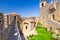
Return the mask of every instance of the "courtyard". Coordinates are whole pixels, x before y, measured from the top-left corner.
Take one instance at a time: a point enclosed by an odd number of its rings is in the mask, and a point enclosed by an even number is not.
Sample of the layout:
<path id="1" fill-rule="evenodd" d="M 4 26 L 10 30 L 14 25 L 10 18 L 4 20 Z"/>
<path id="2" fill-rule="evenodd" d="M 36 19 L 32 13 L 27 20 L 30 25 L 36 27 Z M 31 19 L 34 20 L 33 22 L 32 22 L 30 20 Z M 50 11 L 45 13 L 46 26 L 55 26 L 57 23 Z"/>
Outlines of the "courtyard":
<path id="1" fill-rule="evenodd" d="M 36 27 L 36 32 L 37 30 L 38 35 L 30 35 L 29 37 L 30 39 L 28 40 L 52 40 L 52 34 L 45 29 L 47 28 L 40 27 Z"/>

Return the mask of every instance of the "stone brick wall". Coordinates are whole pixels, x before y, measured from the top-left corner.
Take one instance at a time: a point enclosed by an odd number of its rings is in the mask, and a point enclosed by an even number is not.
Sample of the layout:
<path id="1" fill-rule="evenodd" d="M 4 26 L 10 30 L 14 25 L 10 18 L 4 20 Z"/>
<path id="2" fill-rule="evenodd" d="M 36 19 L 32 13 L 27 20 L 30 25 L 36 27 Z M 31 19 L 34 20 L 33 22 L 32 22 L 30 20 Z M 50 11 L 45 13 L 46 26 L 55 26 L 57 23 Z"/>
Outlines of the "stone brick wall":
<path id="1" fill-rule="evenodd" d="M 60 31 L 60 24 L 57 22 L 60 22 L 60 3 L 56 2 L 56 1 L 49 3 L 48 4 L 46 1 L 42 2 L 40 4 L 40 22 L 47 28 L 49 28 L 47 29 L 56 33 L 59 33 Z M 42 6 L 42 3 L 46 5 Z M 46 2 L 46 3 L 45 4 L 45 2 Z M 53 20 L 53 21 L 52 22 L 52 20 Z"/>
<path id="2" fill-rule="evenodd" d="M 54 20 L 48 20 L 48 29 L 47 27 L 48 31 L 51 31 L 56 33 L 60 33 L 60 23 Z M 51 28 L 51 29 L 50 30 L 50 28 Z"/>
<path id="3" fill-rule="evenodd" d="M 0 40 L 4 40 L 2 39 L 6 36 L 4 36 L 2 30 L 3 32 L 4 24 L 3 13 L 0 13 Z"/>

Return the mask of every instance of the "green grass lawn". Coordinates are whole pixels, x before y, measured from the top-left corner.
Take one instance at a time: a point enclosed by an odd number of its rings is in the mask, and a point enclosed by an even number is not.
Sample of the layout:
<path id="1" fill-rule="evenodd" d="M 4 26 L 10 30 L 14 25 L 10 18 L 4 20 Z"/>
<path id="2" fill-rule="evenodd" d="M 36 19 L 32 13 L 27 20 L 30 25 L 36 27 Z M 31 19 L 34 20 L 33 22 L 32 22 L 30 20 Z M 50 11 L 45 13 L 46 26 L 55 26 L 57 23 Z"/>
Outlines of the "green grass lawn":
<path id="1" fill-rule="evenodd" d="M 33 36 L 31 40 L 51 40 L 51 33 L 49 33 L 46 29 L 41 27 L 37 27 L 36 30 L 38 33 L 38 35 Z"/>

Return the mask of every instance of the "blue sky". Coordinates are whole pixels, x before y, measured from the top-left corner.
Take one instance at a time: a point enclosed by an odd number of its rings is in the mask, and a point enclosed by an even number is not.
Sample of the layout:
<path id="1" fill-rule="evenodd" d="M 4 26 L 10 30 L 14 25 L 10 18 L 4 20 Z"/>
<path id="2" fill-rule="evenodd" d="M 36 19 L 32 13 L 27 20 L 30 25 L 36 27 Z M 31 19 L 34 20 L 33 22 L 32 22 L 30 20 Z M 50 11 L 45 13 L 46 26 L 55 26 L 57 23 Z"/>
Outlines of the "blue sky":
<path id="1" fill-rule="evenodd" d="M 0 0 L 0 12 L 2 12 L 6 14 L 13 12 L 15 12 L 20 15 L 23 16 L 39 16 L 40 14 L 40 10 L 39 6 L 40 0 Z M 49 1 L 48 0 L 48 2 L 49 2 Z"/>

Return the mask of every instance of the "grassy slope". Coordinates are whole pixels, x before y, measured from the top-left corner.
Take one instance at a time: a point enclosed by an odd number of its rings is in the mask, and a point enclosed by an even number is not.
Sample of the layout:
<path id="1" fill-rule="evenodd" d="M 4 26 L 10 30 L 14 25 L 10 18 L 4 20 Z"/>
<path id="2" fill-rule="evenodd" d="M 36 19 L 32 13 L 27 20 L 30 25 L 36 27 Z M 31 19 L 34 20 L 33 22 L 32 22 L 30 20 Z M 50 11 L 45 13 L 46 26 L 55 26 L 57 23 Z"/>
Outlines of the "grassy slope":
<path id="1" fill-rule="evenodd" d="M 51 40 L 51 34 L 48 32 L 47 32 L 45 28 L 38 28 L 40 27 L 36 28 L 36 30 L 38 33 L 39 34 L 35 36 L 31 39 L 34 40 Z"/>

